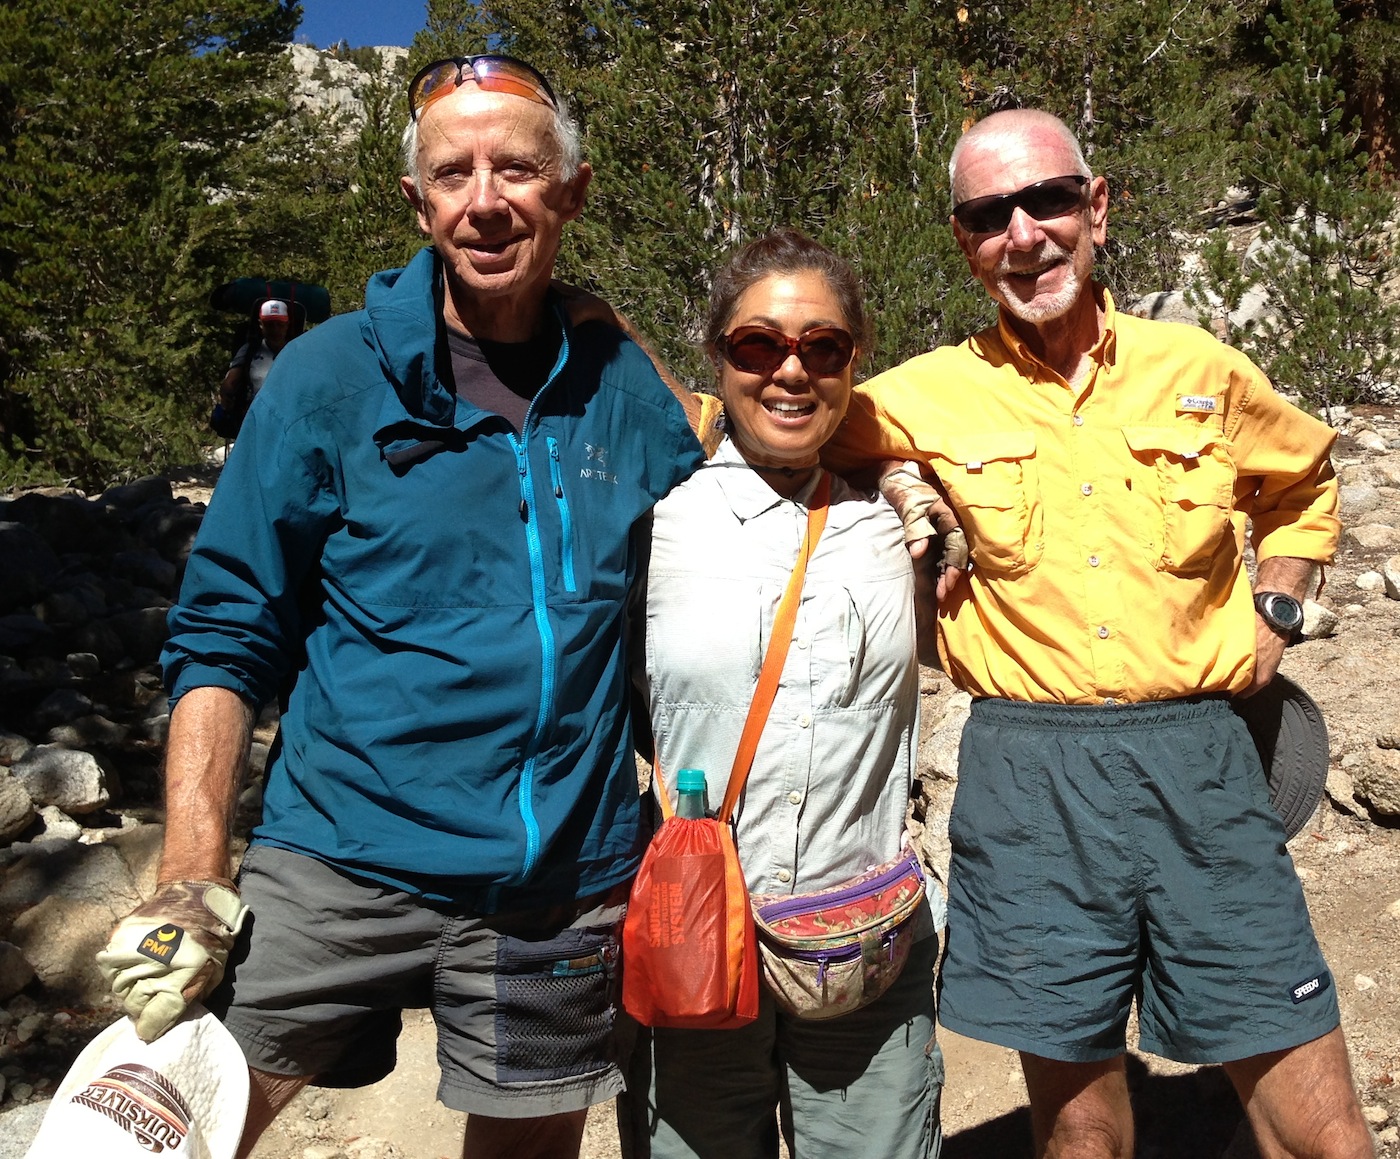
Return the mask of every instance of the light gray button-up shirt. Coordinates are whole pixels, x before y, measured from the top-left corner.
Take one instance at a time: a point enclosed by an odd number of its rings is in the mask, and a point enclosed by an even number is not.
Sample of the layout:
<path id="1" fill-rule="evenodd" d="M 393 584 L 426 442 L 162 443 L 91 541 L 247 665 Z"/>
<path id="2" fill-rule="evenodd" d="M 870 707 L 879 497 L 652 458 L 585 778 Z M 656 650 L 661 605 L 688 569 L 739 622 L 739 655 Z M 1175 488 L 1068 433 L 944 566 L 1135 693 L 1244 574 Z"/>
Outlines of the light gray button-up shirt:
<path id="1" fill-rule="evenodd" d="M 827 526 L 810 561 L 789 653 L 737 814 L 739 851 L 750 890 L 756 894 L 789 894 L 831 887 L 899 854 L 917 746 L 918 676 L 914 644 L 912 573 L 899 518 L 882 498 L 861 494 L 833 476 Z M 778 608 L 804 533 L 813 482 L 792 501 L 779 497 L 726 440 L 709 463 L 655 507 L 649 572 L 645 590 L 645 670 L 633 672 L 648 701 L 664 779 L 674 802 L 676 770 L 687 766 L 705 770 L 710 808 L 719 807 Z M 943 894 L 930 882 L 933 918 L 943 924 Z"/>

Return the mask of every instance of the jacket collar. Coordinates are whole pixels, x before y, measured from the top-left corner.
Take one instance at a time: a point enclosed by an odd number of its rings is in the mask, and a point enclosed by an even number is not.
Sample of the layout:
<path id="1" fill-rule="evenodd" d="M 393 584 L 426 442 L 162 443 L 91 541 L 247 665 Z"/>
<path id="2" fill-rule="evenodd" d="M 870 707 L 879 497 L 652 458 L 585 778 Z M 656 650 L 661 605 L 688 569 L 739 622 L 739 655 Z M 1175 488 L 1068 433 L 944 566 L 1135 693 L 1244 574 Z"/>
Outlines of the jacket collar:
<path id="1" fill-rule="evenodd" d="M 483 420 L 487 413 L 458 398 L 445 382 L 451 378 L 438 370 L 450 357 L 443 318 L 444 290 L 442 263 L 433 247 L 425 247 L 403 268 L 379 272 L 368 282 L 362 333 L 368 345 L 376 352 L 380 368 L 392 389 L 384 395 L 373 439 L 390 461 L 412 461 L 445 446 L 462 443 L 461 434 Z M 563 333 L 559 356 L 548 382 L 553 382 L 569 357 L 571 333 L 564 313 L 552 291 L 546 303 Z"/>

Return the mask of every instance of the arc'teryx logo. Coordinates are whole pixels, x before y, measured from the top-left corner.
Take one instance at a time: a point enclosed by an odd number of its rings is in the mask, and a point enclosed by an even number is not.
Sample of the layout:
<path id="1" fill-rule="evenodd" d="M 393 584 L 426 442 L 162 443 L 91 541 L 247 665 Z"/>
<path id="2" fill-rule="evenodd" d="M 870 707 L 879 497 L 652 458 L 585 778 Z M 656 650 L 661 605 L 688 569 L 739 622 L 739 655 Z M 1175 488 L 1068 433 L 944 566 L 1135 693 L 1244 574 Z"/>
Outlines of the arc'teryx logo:
<path id="1" fill-rule="evenodd" d="M 597 463 L 596 467 L 587 465 L 580 469 L 580 477 L 586 479 L 596 479 L 616 485 L 618 481 L 616 474 L 606 471 L 609 451 L 604 447 L 585 442 L 586 463 Z"/>

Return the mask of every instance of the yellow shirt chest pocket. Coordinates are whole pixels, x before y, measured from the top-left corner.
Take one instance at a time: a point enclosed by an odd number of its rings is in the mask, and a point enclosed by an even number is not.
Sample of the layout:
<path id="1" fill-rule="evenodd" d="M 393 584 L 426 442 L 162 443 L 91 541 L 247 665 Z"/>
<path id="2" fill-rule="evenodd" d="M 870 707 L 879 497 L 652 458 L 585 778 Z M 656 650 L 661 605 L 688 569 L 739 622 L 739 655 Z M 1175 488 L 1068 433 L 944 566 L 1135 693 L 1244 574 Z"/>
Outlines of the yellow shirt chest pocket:
<path id="1" fill-rule="evenodd" d="M 959 436 L 940 448 L 932 464 L 949 494 L 968 538 L 975 568 L 992 575 L 1014 577 L 1027 573 L 1039 563 L 1044 551 L 1044 519 L 1037 469 L 1035 436 L 1032 431 L 1008 431 Z"/>
<path id="2" fill-rule="evenodd" d="M 1133 461 L 1133 483 L 1161 515 L 1148 526 L 1159 534 L 1151 549 L 1157 552 L 1156 569 L 1184 575 L 1205 573 L 1222 545 L 1233 540 L 1231 517 L 1236 473 L 1228 442 L 1220 432 L 1204 425 L 1184 424 L 1173 426 L 1134 426 L 1121 428 Z"/>

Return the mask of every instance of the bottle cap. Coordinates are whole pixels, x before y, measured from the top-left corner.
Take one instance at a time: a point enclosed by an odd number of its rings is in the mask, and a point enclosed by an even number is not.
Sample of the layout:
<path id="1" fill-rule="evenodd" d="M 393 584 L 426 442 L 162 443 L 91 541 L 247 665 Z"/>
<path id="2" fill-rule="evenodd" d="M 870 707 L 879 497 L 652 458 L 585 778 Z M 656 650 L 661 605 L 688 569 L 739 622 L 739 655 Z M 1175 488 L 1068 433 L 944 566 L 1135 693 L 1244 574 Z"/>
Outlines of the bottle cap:
<path id="1" fill-rule="evenodd" d="M 677 791 L 682 793 L 689 792 L 705 792 L 706 784 L 705 774 L 703 770 L 686 768 L 677 771 Z"/>

